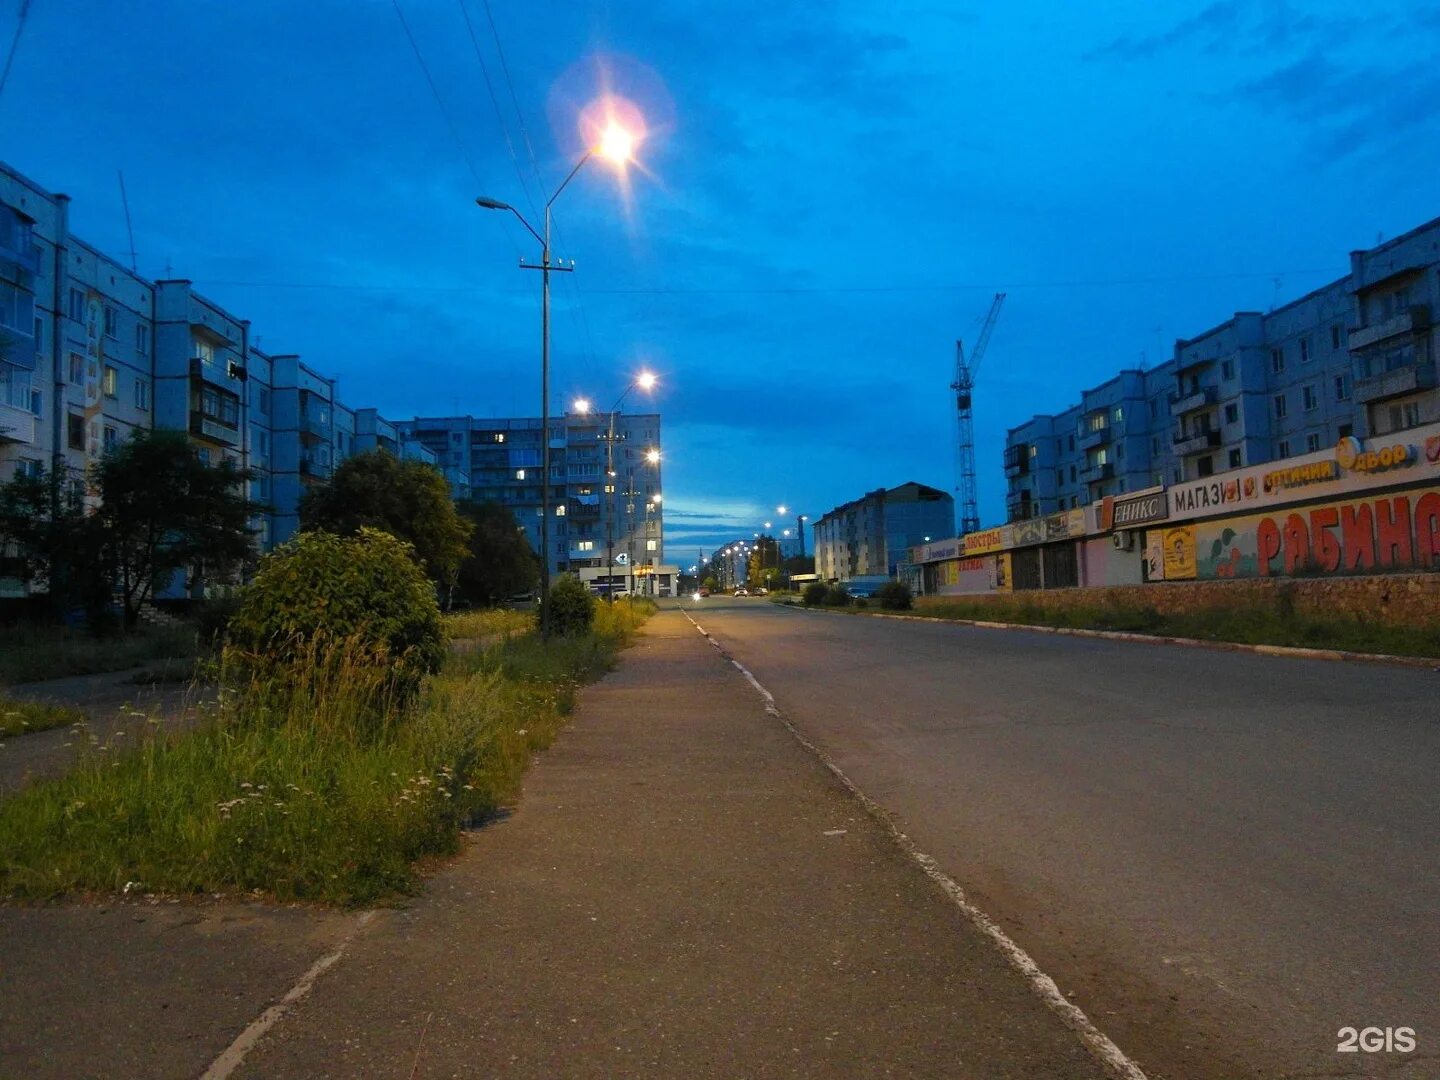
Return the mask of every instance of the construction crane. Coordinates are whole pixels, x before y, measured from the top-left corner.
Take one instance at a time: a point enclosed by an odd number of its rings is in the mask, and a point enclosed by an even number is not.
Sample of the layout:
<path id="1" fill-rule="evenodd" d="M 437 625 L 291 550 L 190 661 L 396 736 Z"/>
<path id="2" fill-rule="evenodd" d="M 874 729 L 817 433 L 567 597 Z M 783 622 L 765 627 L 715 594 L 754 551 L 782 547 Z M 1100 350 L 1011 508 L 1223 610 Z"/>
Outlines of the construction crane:
<path id="1" fill-rule="evenodd" d="M 997 292 L 985 319 L 969 361 L 967 361 L 962 340 L 956 340 L 956 377 L 950 388 L 955 391 L 958 426 L 958 456 L 959 492 L 961 504 L 960 535 L 978 530 L 980 526 L 975 465 L 972 399 L 976 378 L 1006 294 Z"/>

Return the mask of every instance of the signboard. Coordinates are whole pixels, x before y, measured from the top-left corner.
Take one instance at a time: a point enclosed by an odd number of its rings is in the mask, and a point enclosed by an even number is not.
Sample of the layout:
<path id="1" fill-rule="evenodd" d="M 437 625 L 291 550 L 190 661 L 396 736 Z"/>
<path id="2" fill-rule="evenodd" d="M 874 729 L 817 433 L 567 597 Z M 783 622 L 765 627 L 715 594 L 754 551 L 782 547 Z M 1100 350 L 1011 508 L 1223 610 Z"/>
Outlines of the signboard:
<path id="1" fill-rule="evenodd" d="M 925 563 L 958 558 L 962 551 L 960 539 L 956 538 L 923 545 L 912 549 L 912 563 Z"/>
<path id="2" fill-rule="evenodd" d="M 1144 577 L 1146 581 L 1161 581 L 1165 579 L 1164 568 L 1164 557 L 1163 530 L 1153 529 L 1146 532 L 1145 536 L 1144 567 Z"/>
<path id="3" fill-rule="evenodd" d="M 1077 508 L 1072 510 L 1059 512 L 1043 519 L 1045 530 L 1045 542 L 1054 542 L 1085 535 L 1084 510 Z"/>
<path id="4" fill-rule="evenodd" d="M 1169 489 L 1170 519 L 1179 520 L 1213 516 L 1250 507 L 1260 508 L 1331 495 L 1344 495 L 1423 479 L 1435 475 L 1440 467 L 1440 425 L 1431 425 L 1364 442 L 1348 436 L 1333 449 L 1233 471 L 1216 476 L 1173 486 Z"/>
<path id="5" fill-rule="evenodd" d="M 1163 576 L 1165 580 L 1186 580 L 1195 578 L 1197 574 L 1196 529 L 1192 526 L 1178 526 L 1161 530 L 1162 543 Z"/>
<path id="6" fill-rule="evenodd" d="M 1162 489 L 1148 494 L 1114 502 L 1111 511 L 1109 527 L 1115 529 L 1127 529 L 1163 520 L 1169 516 L 1169 495 Z"/>
<path id="7" fill-rule="evenodd" d="M 997 527 L 969 533 L 962 538 L 963 553 L 967 556 L 974 556 L 997 552 L 1005 546 L 1008 529 L 1004 527 Z"/>
<path id="8" fill-rule="evenodd" d="M 1328 576 L 1348 574 L 1440 569 L 1440 486 L 1392 495 L 1374 496 L 1264 515 L 1252 515 L 1205 523 L 1196 527 L 1199 552 L 1198 574 L 1203 578 L 1309 575 Z"/>
<path id="9" fill-rule="evenodd" d="M 1045 541 L 1046 531 L 1043 519 L 1035 518 L 1029 518 L 1015 522 L 1011 525 L 1014 548 L 1039 544 Z"/>

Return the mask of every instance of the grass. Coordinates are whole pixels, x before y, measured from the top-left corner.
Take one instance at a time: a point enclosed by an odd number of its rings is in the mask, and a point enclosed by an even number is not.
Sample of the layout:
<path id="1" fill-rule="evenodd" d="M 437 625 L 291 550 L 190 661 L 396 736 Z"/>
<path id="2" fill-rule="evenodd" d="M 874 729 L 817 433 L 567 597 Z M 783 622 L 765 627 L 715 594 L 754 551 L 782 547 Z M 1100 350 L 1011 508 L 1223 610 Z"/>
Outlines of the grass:
<path id="1" fill-rule="evenodd" d="M 572 707 L 577 687 L 607 669 L 654 605 L 600 610 L 593 633 L 543 644 L 531 632 L 511 635 L 482 650 L 458 651 L 412 702 L 393 701 L 378 671 L 355 650 L 338 650 L 328 663 L 310 664 L 299 687 L 258 680 L 224 699 L 212 722 L 185 735 L 158 734 L 125 753 L 94 744 L 71 774 L 28 788 L 0 804 L 0 893 L 23 899 L 43 899 L 76 892 L 261 893 L 272 897 L 354 905 L 383 902 L 419 888 L 418 861 L 457 852 L 465 825 L 483 818 L 512 798 L 531 755 L 551 742 Z"/>
<path id="2" fill-rule="evenodd" d="M 1440 657 L 1440 625 L 1418 628 L 1337 616 L 1326 617 L 1300 614 L 1281 605 L 1167 614 L 1147 606 L 1123 604 L 1116 602 L 1051 609 L 1018 596 L 991 600 L 925 597 L 918 600 L 913 614 L 938 619 L 1006 622 L 1019 624 L 1120 631 L 1214 641 L 1319 648 L 1407 656 Z"/>
<path id="3" fill-rule="evenodd" d="M 18 701 L 0 695 L 0 737 L 14 736 L 84 722 L 86 718 L 82 712 L 66 706 Z"/>
<path id="4" fill-rule="evenodd" d="M 197 651 L 196 633 L 187 627 L 137 629 L 128 634 L 98 638 L 83 631 L 60 627 L 20 626 L 0 629 L 0 683 L 16 683 L 121 670 L 166 659 L 193 657 Z"/>
<path id="5" fill-rule="evenodd" d="M 534 628 L 536 617 L 534 611 L 519 611 L 503 608 L 495 608 L 449 614 L 444 617 L 446 631 L 451 639 L 491 639 L 508 637 L 524 633 Z"/>

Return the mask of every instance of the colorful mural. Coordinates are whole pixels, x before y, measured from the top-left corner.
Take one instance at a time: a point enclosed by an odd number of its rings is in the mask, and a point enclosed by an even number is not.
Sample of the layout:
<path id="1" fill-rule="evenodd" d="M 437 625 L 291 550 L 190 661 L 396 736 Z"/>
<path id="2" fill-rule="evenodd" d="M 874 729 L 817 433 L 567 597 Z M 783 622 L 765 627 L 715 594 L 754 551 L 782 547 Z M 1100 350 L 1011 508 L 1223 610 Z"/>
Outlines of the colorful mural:
<path id="1" fill-rule="evenodd" d="M 1292 511 L 1207 522 L 1195 527 L 1198 552 L 1198 577 L 1210 579 L 1268 576 L 1353 574 L 1440 568 L 1440 488 L 1425 488 L 1407 492 L 1326 504 Z"/>

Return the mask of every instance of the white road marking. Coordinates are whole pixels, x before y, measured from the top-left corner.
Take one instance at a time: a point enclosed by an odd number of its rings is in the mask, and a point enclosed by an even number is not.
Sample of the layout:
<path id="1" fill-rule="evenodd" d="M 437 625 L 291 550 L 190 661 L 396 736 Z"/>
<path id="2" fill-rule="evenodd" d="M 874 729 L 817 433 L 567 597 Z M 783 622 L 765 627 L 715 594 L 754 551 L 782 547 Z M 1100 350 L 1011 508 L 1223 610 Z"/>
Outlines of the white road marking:
<path id="1" fill-rule="evenodd" d="M 361 929 L 374 917 L 376 911 L 368 911 L 361 914 L 350 932 L 335 950 L 315 962 L 281 1000 L 268 1008 L 242 1032 L 212 1063 L 202 1076 L 200 1080 L 225 1080 L 239 1067 L 248 1053 L 259 1041 L 294 1005 L 308 994 L 316 980 L 327 970 L 340 960 Z"/>
<path id="2" fill-rule="evenodd" d="M 920 850 L 913 840 L 898 829 L 887 811 L 864 793 L 820 748 L 806 737 L 777 707 L 773 696 L 744 665 L 728 654 L 720 643 L 685 611 L 684 615 L 722 656 L 738 669 L 763 700 L 766 713 L 780 721 L 800 745 L 819 759 L 930 879 L 936 883 L 972 924 L 993 942 L 1013 969 L 1019 973 L 1042 1001 L 1082 1042 L 1095 1057 L 1120 1080 L 1149 1080 L 1143 1070 L 1094 1024 L 1082 1010 L 1067 999 L 1052 978 L 1045 974 L 1030 956 L 988 916 L 968 900 L 961 886 L 945 873 L 931 856 Z"/>

